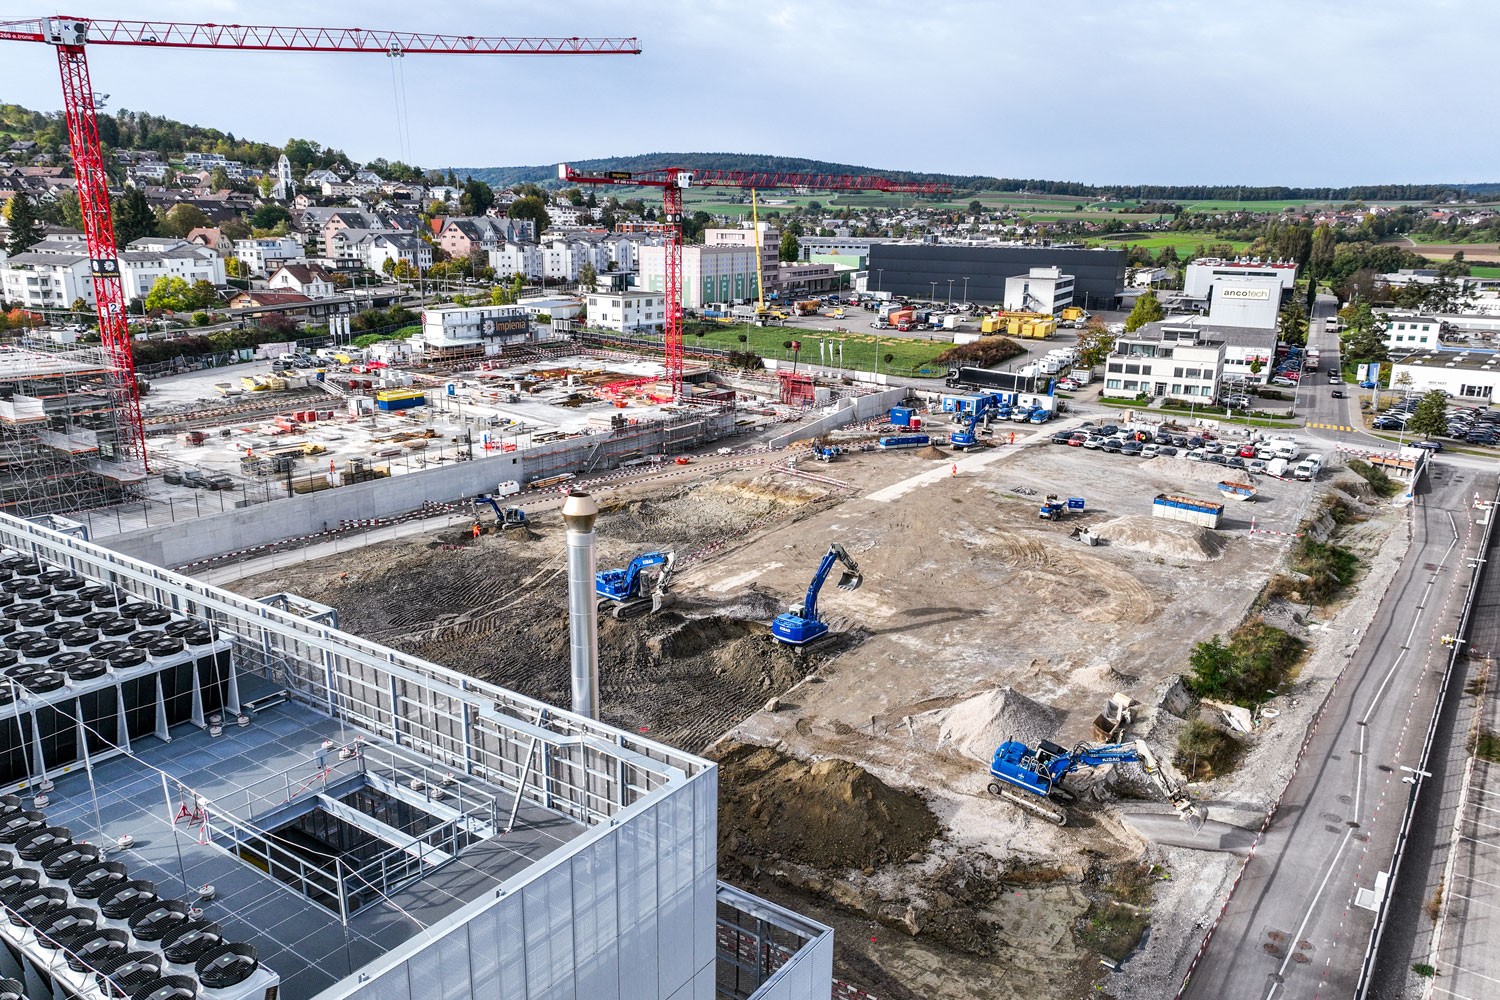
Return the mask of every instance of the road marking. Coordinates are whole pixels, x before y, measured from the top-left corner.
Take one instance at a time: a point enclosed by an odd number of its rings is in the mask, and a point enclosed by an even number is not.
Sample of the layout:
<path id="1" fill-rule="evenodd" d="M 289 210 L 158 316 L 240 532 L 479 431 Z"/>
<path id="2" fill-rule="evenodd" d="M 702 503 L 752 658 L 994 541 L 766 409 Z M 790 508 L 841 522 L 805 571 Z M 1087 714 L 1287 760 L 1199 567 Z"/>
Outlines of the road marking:
<path id="1" fill-rule="evenodd" d="M 1492 909 L 1500 909 L 1500 905 L 1471 897 L 1455 892 L 1449 894 L 1455 898 L 1461 899 Z M 1495 981 L 1500 982 L 1500 980 Z"/>
<path id="2" fill-rule="evenodd" d="M 1305 427 L 1331 430 L 1351 433 L 1355 430 L 1352 426 L 1339 424 L 1331 424 L 1315 422 L 1308 422 Z"/>
<path id="3" fill-rule="evenodd" d="M 1294 936 L 1294 940 L 1302 940 L 1313 911 L 1326 888 L 1336 866 L 1337 860 L 1342 853 L 1353 832 L 1352 828 L 1346 828 L 1344 835 L 1334 857 L 1334 863 L 1331 863 L 1312 901 L 1305 912 L 1303 920 Z M 1278 976 L 1283 976 L 1292 960 L 1290 952 L 1278 970 Z M 1273 982 L 1265 1000 L 1272 1000 L 1280 983 Z"/>
<path id="4" fill-rule="evenodd" d="M 1450 968 L 1454 971 L 1477 977 L 1493 983 L 1500 983 L 1499 979 L 1484 975 L 1473 970 L 1464 968 L 1453 964 Z"/>
<path id="5" fill-rule="evenodd" d="M 1444 993 L 1461 1000 L 1478 1000 L 1464 994 L 1460 994 L 1456 992 L 1437 985 L 1434 983 L 1430 983 L 1429 988 L 1438 992 Z"/>

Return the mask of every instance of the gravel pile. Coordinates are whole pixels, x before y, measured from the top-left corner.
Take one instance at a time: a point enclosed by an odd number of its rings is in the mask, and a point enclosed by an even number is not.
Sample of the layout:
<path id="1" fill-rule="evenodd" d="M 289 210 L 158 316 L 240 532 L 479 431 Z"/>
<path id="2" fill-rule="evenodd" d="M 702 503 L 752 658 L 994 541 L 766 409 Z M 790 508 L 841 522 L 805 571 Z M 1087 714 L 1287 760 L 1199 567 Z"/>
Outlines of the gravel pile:
<path id="1" fill-rule="evenodd" d="M 929 714 L 938 728 L 938 746 L 987 762 L 1001 743 L 1009 739 L 1017 739 L 1034 745 L 1040 739 L 1056 737 L 1059 715 L 1051 708 L 1007 686 L 982 692 L 945 709 Z"/>

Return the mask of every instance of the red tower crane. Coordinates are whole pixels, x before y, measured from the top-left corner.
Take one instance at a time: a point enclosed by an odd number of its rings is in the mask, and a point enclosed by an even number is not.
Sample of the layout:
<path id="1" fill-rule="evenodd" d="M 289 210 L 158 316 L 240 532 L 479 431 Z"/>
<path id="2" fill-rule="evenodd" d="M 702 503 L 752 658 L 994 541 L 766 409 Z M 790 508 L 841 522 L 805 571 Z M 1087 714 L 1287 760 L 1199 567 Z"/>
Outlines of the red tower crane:
<path id="1" fill-rule="evenodd" d="M 325 52 L 372 52 L 395 57 L 411 53 L 543 55 L 640 54 L 636 38 L 595 38 L 493 37 L 356 29 L 227 25 L 111 20 L 59 16 L 0 22 L 0 40 L 39 42 L 55 46 L 61 73 L 65 113 L 91 267 L 101 339 L 111 364 L 110 397 L 125 426 L 125 440 L 116 443 L 118 457 L 138 460 L 143 471 L 147 468 L 146 448 L 108 190 L 108 182 L 97 124 L 96 105 L 85 54 L 88 45 L 127 45 L 140 47 Z"/>
<path id="2" fill-rule="evenodd" d="M 660 187 L 663 191 L 665 234 L 664 260 L 666 317 L 664 327 L 665 378 L 675 399 L 682 399 L 683 354 L 681 287 L 683 190 L 691 186 L 754 189 L 801 188 L 834 191 L 874 191 L 909 194 L 947 194 L 952 189 L 946 184 L 901 182 L 878 176 L 786 173 L 754 171 L 699 170 L 668 168 L 640 172 L 612 171 L 590 174 L 574 170 L 567 164 L 559 164 L 558 179 L 570 183 Z"/>

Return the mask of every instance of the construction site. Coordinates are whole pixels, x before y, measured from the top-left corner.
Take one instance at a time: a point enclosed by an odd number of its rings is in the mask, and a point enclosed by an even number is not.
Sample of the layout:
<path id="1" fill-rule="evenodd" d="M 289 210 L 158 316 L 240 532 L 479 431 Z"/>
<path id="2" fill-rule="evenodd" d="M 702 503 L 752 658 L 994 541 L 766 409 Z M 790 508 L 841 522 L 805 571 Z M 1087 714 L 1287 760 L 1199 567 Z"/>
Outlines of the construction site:
<path id="1" fill-rule="evenodd" d="M 1213 496 L 1222 468 L 1173 458 L 1131 459 L 1057 446 L 1034 429 L 959 453 L 937 447 L 885 452 L 858 426 L 789 449 L 765 465 L 633 485 L 627 478 L 599 494 L 598 569 L 667 564 L 671 583 L 648 595 L 646 570 L 629 614 L 600 597 L 600 711 L 607 722 L 720 762 L 719 875 L 835 927 L 839 973 L 880 997 L 1154 996 L 1181 981 L 1184 941 L 1225 891 L 1268 801 L 1285 780 L 1306 723 L 1400 555 L 1392 510 L 1337 466 L 1322 483 L 1265 480 L 1253 503 L 1234 506 L 1211 528 L 1153 515 L 1153 496 Z M 231 586 L 247 595 L 291 591 L 339 609 L 343 629 L 553 704 L 568 699 L 569 620 L 562 522 L 546 509 L 511 524 L 498 508 L 449 527 L 245 577 Z M 1292 680 L 1252 712 L 1203 706 L 1181 682 L 1194 645 L 1262 618 L 1296 635 L 1309 649 Z M 1033 746 L 1120 745 L 1126 749 L 1073 770 L 1065 825 L 999 789 L 988 766 L 998 746 L 1011 739 Z M 1370 569 L 1337 610 L 1265 590 L 1298 534 L 1334 532 Z M 1180 735 L 1194 721 L 1230 734 L 1238 759 L 1223 771 L 1178 754 Z M 802 646 L 786 638 L 783 612 L 811 611 L 823 634 Z M 1077 497 L 1064 517 L 1039 518 L 1038 508 L 1055 493 Z M 822 588 L 831 568 L 841 568 L 859 589 Z M 1330 494 L 1350 517 L 1327 516 Z"/>

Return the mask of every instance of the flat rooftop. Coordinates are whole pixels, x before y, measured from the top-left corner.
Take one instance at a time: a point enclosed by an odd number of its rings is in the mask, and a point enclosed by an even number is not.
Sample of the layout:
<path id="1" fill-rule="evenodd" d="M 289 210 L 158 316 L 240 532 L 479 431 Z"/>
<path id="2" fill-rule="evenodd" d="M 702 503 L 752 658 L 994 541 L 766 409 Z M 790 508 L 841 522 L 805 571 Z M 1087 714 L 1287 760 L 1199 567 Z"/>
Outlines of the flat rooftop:
<path id="1" fill-rule="evenodd" d="M 1455 369 L 1472 371 L 1493 372 L 1500 371 L 1500 355 L 1492 351 L 1470 350 L 1440 350 L 1420 352 L 1395 360 L 1393 364 L 1410 367 L 1434 369 Z"/>
<path id="2" fill-rule="evenodd" d="M 228 830 L 216 830 L 216 812 L 222 808 L 241 821 L 252 821 L 243 792 L 268 783 L 286 789 L 287 800 L 310 797 L 359 773 L 359 760 L 339 761 L 336 753 L 324 753 L 329 774 L 324 780 L 318 759 L 324 739 L 346 746 L 359 732 L 293 702 L 282 701 L 254 714 L 248 727 L 229 725 L 217 739 L 189 723 L 173 728 L 171 744 L 148 740 L 134 744 L 132 757 L 116 757 L 93 766 L 94 793 L 83 770 L 59 778 L 46 813 L 50 824 L 69 827 L 76 839 L 107 843 L 127 832 L 136 839 L 133 847 L 110 855 L 128 866 L 130 877 L 153 881 L 161 897 L 193 902 L 198 886 L 213 884 L 215 899 L 200 904 L 205 918 L 221 924 L 225 940 L 253 944 L 263 965 L 280 974 L 285 1000 L 307 1000 L 482 895 L 586 831 L 583 824 L 523 801 L 511 833 L 492 835 L 388 898 L 375 898 L 351 914 L 346 935 L 338 912 L 318 903 L 261 870 L 225 852 Z M 173 825 L 166 817 L 197 803 L 178 794 L 178 782 L 209 802 L 207 834 L 191 816 Z M 497 796 L 503 823 L 515 798 L 494 786 L 480 785 Z M 241 676 L 241 696 L 270 693 L 273 686 L 264 682 L 249 689 Z M 362 733 L 373 751 L 379 742 Z"/>

